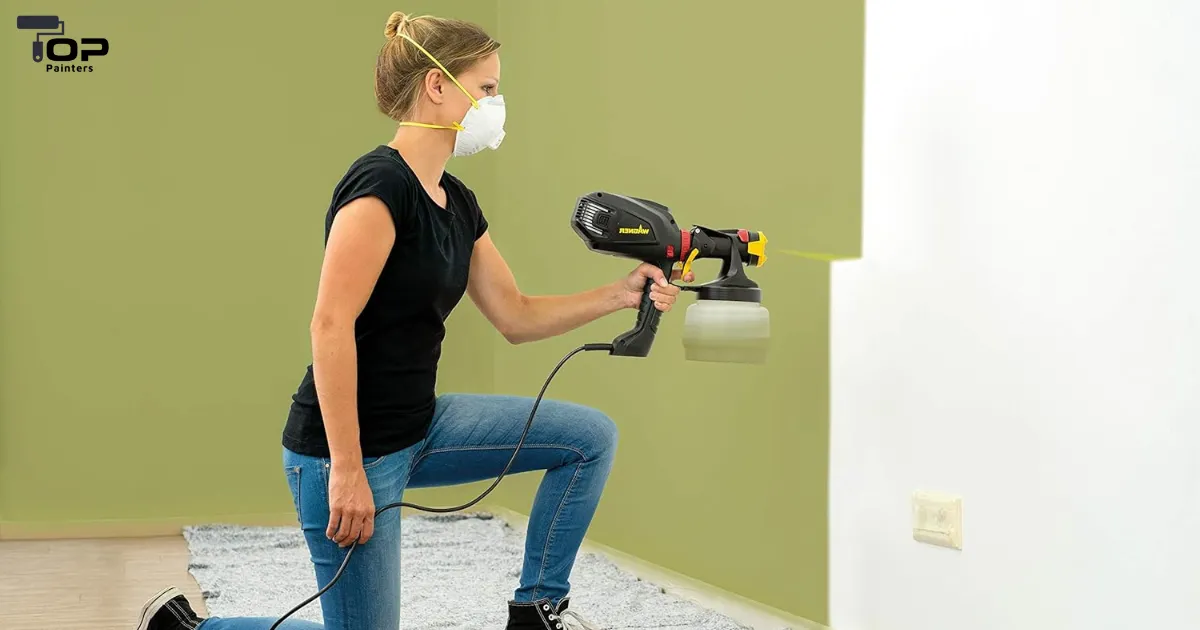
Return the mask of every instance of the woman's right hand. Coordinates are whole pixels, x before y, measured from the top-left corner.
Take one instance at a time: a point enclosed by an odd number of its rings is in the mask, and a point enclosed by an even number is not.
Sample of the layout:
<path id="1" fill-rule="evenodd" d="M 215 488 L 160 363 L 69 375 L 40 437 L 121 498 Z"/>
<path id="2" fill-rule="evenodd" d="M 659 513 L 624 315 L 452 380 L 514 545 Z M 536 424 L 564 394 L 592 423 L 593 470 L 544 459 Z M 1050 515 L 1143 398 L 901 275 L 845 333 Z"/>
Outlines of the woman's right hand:
<path id="1" fill-rule="evenodd" d="M 329 491 L 330 519 L 327 530 L 327 537 L 338 543 L 340 547 L 348 546 L 356 541 L 361 544 L 367 542 L 373 534 L 375 509 L 372 492 L 361 462 L 343 464 L 335 461 L 330 468 Z"/>

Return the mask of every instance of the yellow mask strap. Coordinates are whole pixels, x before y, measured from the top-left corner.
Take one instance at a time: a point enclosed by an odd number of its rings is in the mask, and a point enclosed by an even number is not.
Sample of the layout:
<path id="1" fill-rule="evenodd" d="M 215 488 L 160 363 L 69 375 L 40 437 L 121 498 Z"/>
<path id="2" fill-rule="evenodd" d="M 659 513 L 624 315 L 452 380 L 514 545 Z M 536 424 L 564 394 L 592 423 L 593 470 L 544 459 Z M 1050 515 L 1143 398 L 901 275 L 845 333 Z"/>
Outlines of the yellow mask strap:
<path id="1" fill-rule="evenodd" d="M 438 125 L 425 123 L 421 123 L 409 121 L 403 121 L 397 124 L 400 126 L 410 126 L 437 129 L 446 129 L 458 131 L 463 131 L 466 129 L 459 123 L 455 123 L 451 126 Z"/>
<path id="2" fill-rule="evenodd" d="M 404 33 L 397 34 L 410 42 L 415 46 L 433 62 L 471 101 L 474 108 L 478 109 L 479 105 L 477 101 L 441 63 L 421 45 L 408 35 Z M 456 122 L 451 126 L 436 125 L 424 123 L 410 122 L 400 122 L 400 126 L 412 126 L 439 129 L 450 129 L 463 132 L 464 128 L 461 124 Z"/>

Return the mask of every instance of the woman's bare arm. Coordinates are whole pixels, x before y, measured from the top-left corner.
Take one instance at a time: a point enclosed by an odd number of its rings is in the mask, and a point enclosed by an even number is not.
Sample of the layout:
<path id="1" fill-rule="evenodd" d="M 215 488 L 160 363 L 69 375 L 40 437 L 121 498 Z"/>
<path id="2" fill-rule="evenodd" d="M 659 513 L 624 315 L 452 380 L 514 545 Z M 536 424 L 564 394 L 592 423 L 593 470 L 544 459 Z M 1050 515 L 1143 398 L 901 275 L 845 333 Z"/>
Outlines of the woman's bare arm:
<path id="1" fill-rule="evenodd" d="M 316 303 L 310 327 L 314 365 L 314 377 L 333 463 L 362 463 L 357 410 L 357 352 L 355 340 L 355 322 L 369 298 L 395 239 L 395 227 L 386 206 L 376 197 L 361 197 L 340 209 L 333 222 L 327 243 L 321 271 Z"/>
<path id="2" fill-rule="evenodd" d="M 679 277 L 677 270 L 669 280 L 656 266 L 643 264 L 620 280 L 589 290 L 569 295 L 530 296 L 521 292 L 509 267 L 487 233 L 475 242 L 468 291 L 472 300 L 491 323 L 511 343 L 518 344 L 545 339 L 566 333 L 612 313 L 639 305 L 646 280 L 656 280 L 651 296 L 659 310 L 665 312 L 670 310 L 680 289 L 668 281 Z M 692 276 L 690 272 L 683 280 L 690 283 Z"/>
<path id="3" fill-rule="evenodd" d="M 395 225 L 385 204 L 375 197 L 362 197 L 340 208 L 333 222 L 327 242 L 311 329 L 314 377 L 331 457 L 328 485 L 330 513 L 326 536 L 344 547 L 356 541 L 364 543 L 373 535 L 375 506 L 363 465 L 357 402 L 357 355 L 355 323 L 372 292 L 395 239 Z"/>

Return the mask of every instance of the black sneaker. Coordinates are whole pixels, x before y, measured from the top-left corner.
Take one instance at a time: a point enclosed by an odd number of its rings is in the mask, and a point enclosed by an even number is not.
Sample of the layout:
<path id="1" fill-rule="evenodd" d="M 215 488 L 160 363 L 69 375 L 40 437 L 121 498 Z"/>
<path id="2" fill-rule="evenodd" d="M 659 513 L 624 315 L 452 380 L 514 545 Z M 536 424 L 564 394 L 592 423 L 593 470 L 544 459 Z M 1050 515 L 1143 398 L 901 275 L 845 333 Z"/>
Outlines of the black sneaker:
<path id="1" fill-rule="evenodd" d="M 574 611 L 569 611 L 569 597 L 562 599 L 557 608 L 553 607 L 548 599 L 543 599 L 533 602 L 509 602 L 509 617 L 506 630 L 600 630 L 600 627 L 591 623 Z"/>
<path id="2" fill-rule="evenodd" d="M 146 602 L 142 609 L 136 630 L 195 630 L 203 619 L 195 613 L 186 597 L 176 587 L 168 587 Z"/>

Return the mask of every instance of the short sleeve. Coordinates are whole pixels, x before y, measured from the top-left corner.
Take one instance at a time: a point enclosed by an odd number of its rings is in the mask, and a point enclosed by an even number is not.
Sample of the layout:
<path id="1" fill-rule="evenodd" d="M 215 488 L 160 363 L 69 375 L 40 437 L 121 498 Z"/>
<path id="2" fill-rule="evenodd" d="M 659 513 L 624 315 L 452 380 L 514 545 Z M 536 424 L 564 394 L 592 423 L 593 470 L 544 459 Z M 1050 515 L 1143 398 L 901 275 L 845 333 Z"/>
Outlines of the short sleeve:
<path id="1" fill-rule="evenodd" d="M 488 222 L 482 210 L 477 201 L 472 201 L 475 208 L 477 220 L 475 238 L 477 240 L 487 233 L 489 226 Z"/>
<path id="2" fill-rule="evenodd" d="M 402 232 L 405 228 L 413 210 L 413 195 L 414 189 L 402 167 L 388 160 L 376 158 L 359 160 L 351 167 L 336 188 L 330 209 L 330 222 L 338 210 L 355 200 L 367 196 L 373 196 L 379 199 L 388 207 L 397 231 Z"/>

